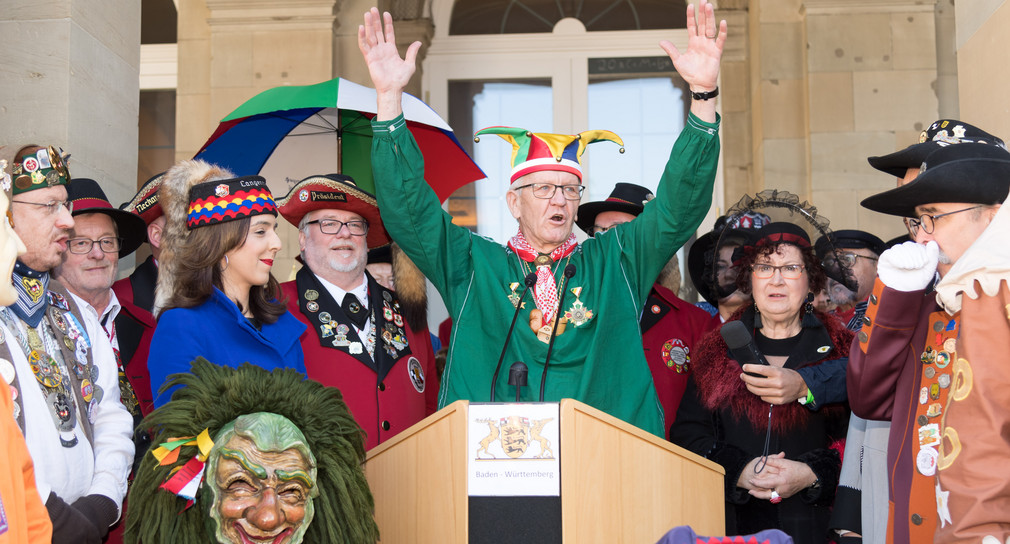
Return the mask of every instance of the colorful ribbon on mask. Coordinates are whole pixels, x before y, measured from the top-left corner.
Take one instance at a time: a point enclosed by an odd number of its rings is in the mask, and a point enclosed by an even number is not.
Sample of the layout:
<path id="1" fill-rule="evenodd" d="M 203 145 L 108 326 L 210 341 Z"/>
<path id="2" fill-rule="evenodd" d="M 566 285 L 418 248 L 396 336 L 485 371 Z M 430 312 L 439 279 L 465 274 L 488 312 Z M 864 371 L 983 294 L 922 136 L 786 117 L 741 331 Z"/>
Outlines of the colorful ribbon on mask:
<path id="1" fill-rule="evenodd" d="M 209 429 L 204 429 L 198 436 L 171 438 L 151 451 L 152 455 L 159 461 L 159 466 L 168 466 L 178 462 L 182 446 L 197 446 L 199 453 L 181 466 L 177 466 L 172 470 L 164 483 L 159 487 L 187 500 L 186 510 L 195 503 L 195 496 L 203 479 L 207 457 L 215 444 L 209 435 Z"/>

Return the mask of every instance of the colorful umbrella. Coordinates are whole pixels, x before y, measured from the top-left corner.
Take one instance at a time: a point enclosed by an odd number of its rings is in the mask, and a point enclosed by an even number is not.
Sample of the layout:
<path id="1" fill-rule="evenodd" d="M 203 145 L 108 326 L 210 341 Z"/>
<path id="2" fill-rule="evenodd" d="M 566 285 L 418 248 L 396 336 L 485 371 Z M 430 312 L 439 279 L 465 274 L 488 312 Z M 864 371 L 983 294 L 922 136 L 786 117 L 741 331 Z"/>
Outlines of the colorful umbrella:
<path id="1" fill-rule="evenodd" d="M 374 90 L 340 78 L 313 85 L 275 87 L 255 96 L 226 116 L 195 157 L 228 168 L 237 175 L 263 175 L 278 199 L 300 180 L 314 174 L 341 173 L 353 177 L 360 187 L 374 193 L 370 159 L 372 132 L 370 122 L 376 112 L 376 94 Z M 408 126 L 425 158 L 425 177 L 442 202 L 462 185 L 487 177 L 460 146 L 448 124 L 429 107 L 414 96 L 404 94 L 403 107 Z"/>

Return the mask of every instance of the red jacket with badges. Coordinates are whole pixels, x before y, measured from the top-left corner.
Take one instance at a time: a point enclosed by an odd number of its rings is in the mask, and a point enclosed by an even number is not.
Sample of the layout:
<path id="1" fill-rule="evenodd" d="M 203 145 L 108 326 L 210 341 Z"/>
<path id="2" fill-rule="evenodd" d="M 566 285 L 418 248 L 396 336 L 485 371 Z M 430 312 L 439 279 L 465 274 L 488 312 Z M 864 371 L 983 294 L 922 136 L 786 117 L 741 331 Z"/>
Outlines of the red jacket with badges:
<path id="1" fill-rule="evenodd" d="M 678 298 L 672 291 L 656 283 L 649 294 L 640 319 L 645 356 L 651 371 L 658 397 L 663 407 L 667 439 L 687 384 L 695 347 L 710 328 L 711 318 L 707 312 Z"/>
<path id="2" fill-rule="evenodd" d="M 157 276 L 157 267 L 154 262 L 153 257 L 149 257 L 145 262 L 137 266 L 133 274 L 114 283 L 113 288 L 122 308 L 115 321 L 116 334 L 118 339 L 121 359 L 124 364 L 126 376 L 135 393 L 141 414 L 145 416 L 153 410 L 153 398 L 147 364 L 150 345 L 157 324 L 150 310 L 153 305 L 154 289 Z M 124 404 L 133 414 L 134 410 L 128 404 L 128 399 L 124 399 Z"/>
<path id="3" fill-rule="evenodd" d="M 368 306 L 376 332 L 375 361 L 363 347 L 358 354 L 351 354 L 351 344 L 364 345 L 341 308 L 307 266 L 298 271 L 295 280 L 281 285 L 290 312 L 308 326 L 301 339 L 308 377 L 325 385 L 339 388 L 351 412 L 366 434 L 366 451 L 408 428 L 436 410 L 439 383 L 428 329 L 413 331 L 403 320 L 395 293 L 381 286 L 366 272 L 369 297 Z"/>

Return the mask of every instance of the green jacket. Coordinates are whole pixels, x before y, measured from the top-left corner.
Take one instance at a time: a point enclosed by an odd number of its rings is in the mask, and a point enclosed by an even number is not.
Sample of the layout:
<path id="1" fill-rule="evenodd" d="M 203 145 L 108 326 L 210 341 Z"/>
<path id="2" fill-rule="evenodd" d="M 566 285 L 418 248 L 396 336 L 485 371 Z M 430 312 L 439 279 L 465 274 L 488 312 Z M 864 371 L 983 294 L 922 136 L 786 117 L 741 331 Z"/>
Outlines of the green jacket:
<path id="1" fill-rule="evenodd" d="M 663 413 L 643 351 L 639 320 L 648 293 L 662 267 L 694 232 L 709 209 L 719 153 L 718 124 L 706 124 L 692 115 L 673 148 L 655 197 L 636 219 L 588 240 L 554 267 L 555 278 L 560 287 L 566 264 L 574 264 L 577 271 L 568 284 L 562 311 L 575 309 L 577 302 L 593 316 L 580 324 L 571 321 L 555 341 L 548 372 L 544 400 L 576 399 L 661 437 L 665 435 Z M 390 122 L 373 122 L 372 166 L 379 206 L 385 228 L 439 291 L 453 319 L 452 336 L 439 397 L 439 408 L 461 398 L 483 403 L 489 399 L 493 374 L 515 309 L 508 296 L 522 293 L 524 278 L 532 269 L 506 247 L 454 224 L 423 177 L 425 162 L 402 116 Z M 495 401 L 514 400 L 514 388 L 507 385 L 508 366 L 520 360 L 529 366 L 529 386 L 523 390 L 522 401 L 538 401 L 547 348 L 528 325 L 530 310 L 536 307 L 531 293 L 527 294 L 495 388 Z"/>

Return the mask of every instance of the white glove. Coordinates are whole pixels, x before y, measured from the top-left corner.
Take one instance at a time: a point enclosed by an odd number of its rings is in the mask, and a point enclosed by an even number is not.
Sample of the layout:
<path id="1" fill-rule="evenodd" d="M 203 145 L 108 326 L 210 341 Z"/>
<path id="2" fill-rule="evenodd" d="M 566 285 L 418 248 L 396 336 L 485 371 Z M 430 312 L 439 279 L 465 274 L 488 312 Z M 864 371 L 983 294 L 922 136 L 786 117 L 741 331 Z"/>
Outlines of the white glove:
<path id="1" fill-rule="evenodd" d="M 905 292 L 923 290 L 928 286 L 935 276 L 939 259 L 939 247 L 935 241 L 929 241 L 925 246 L 912 241 L 908 241 L 884 251 L 880 256 L 877 265 L 877 272 L 880 279 L 886 286 L 896 290 Z"/>

